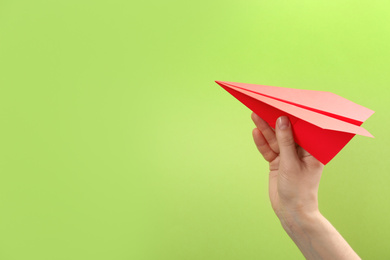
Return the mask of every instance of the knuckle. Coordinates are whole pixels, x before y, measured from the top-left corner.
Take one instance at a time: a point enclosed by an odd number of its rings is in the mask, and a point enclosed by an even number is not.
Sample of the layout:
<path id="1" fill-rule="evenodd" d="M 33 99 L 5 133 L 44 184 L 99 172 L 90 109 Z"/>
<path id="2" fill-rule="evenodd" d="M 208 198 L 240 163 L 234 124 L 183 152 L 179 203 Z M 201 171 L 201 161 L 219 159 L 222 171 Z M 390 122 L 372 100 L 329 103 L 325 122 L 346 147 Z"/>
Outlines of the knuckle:
<path id="1" fill-rule="evenodd" d="M 267 151 L 262 153 L 263 156 L 266 161 L 270 162 L 274 160 L 275 159 L 275 155 L 273 151 L 269 150 Z"/>
<path id="2" fill-rule="evenodd" d="M 280 139 L 281 146 L 282 145 L 286 147 L 293 146 L 295 147 L 295 144 L 294 139 L 289 136 L 282 136 Z"/>

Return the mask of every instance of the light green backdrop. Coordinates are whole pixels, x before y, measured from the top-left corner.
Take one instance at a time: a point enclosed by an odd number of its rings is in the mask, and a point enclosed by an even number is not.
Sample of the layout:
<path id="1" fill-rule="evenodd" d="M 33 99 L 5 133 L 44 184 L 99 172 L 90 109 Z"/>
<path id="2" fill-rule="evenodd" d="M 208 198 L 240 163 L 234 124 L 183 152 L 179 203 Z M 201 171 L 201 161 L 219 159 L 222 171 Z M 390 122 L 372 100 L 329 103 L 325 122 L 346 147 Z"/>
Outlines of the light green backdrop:
<path id="1" fill-rule="evenodd" d="M 267 195 L 267 166 L 256 150 L 251 137 L 252 124 L 249 110 L 217 85 L 214 80 L 233 81 L 296 88 L 331 91 L 376 111 L 364 125 L 376 138 L 355 137 L 337 157 L 326 166 L 320 190 L 320 209 L 364 259 L 390 259 L 388 244 L 390 240 L 389 109 L 390 1 L 258 1 L 133 1 L 117 0 L 103 1 L 81 0 L 53 1 L 1 0 L 0 5 L 0 260 L 43 260 L 130 259 L 134 260 L 251 259 L 302 259 L 301 254 L 283 231 L 270 206 Z"/>

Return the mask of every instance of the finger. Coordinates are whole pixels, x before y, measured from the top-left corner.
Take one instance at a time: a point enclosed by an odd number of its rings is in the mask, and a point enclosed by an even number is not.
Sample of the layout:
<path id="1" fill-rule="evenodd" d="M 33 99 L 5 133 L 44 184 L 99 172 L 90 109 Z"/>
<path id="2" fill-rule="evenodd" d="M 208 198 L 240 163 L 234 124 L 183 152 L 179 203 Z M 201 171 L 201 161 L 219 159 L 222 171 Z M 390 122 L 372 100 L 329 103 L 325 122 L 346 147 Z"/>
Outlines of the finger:
<path id="1" fill-rule="evenodd" d="M 285 160 L 287 162 L 298 162 L 299 160 L 295 143 L 293 136 L 290 122 L 287 116 L 282 116 L 277 119 L 276 126 L 276 136 L 280 151 L 281 160 Z"/>
<path id="2" fill-rule="evenodd" d="M 259 129 L 255 128 L 252 133 L 253 134 L 253 138 L 258 150 L 262 155 L 266 161 L 271 162 L 279 155 L 277 154 L 272 150 L 267 142 Z"/>
<path id="3" fill-rule="evenodd" d="M 256 126 L 261 132 L 265 138 L 268 143 L 270 147 L 275 153 L 280 153 L 279 148 L 274 130 L 270 127 L 266 121 L 265 121 L 255 113 L 252 113 L 252 119 Z"/>

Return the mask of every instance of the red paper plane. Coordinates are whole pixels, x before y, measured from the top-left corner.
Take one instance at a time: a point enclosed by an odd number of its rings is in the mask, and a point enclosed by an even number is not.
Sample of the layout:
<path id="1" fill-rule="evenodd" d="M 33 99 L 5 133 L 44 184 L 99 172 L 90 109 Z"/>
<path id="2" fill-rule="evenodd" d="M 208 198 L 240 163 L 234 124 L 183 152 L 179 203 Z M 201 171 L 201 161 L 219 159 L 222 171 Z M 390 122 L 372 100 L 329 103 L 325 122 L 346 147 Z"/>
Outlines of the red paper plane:
<path id="1" fill-rule="evenodd" d="M 327 164 L 356 134 L 370 137 L 374 137 L 369 132 L 360 126 L 366 120 L 375 112 L 337 95 L 330 92 L 287 88 L 232 82 L 215 81 L 222 87 L 251 110 L 265 120 L 271 127 L 275 128 L 275 123 L 278 117 L 285 115 L 289 117 L 292 127 L 296 143 L 302 147 L 323 164 Z"/>

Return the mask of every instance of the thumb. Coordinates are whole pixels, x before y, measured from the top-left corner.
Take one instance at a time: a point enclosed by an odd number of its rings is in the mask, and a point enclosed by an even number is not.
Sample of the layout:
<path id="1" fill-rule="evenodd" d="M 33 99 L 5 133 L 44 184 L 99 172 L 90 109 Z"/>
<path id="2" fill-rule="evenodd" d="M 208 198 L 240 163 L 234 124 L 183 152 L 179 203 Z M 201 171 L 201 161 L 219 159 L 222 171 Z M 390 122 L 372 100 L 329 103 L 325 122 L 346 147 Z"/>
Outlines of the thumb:
<path id="1" fill-rule="evenodd" d="M 292 132 L 291 124 L 287 116 L 282 116 L 277 119 L 276 126 L 276 136 L 280 151 L 281 160 L 282 160 L 288 163 L 290 162 L 294 162 L 299 161 L 299 159 Z"/>

